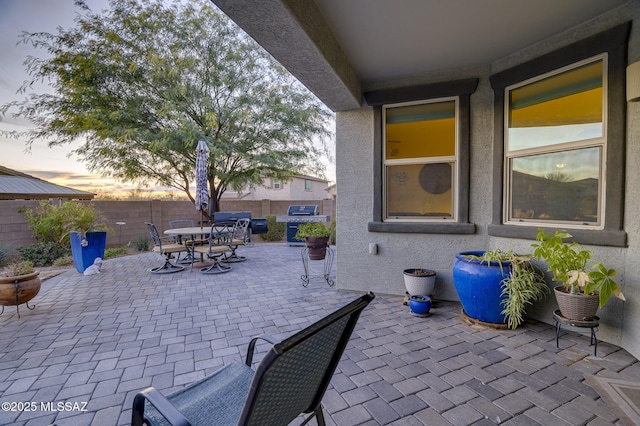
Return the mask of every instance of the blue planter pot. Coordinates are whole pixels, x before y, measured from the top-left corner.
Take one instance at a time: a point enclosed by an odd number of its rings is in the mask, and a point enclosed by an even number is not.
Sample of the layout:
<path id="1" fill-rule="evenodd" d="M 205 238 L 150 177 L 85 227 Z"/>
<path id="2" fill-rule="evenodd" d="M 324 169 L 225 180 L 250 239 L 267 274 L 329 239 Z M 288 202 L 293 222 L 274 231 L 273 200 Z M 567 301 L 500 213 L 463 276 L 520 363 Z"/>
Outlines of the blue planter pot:
<path id="1" fill-rule="evenodd" d="M 431 299 L 429 296 L 421 295 L 412 295 L 409 301 L 409 305 L 411 310 L 414 314 L 424 316 L 428 315 L 432 305 Z"/>
<path id="2" fill-rule="evenodd" d="M 75 266 L 78 272 L 83 273 L 85 269 L 92 265 L 97 257 L 104 258 L 104 254 L 106 243 L 106 231 L 99 231 L 87 232 L 84 239 L 87 243 L 83 243 L 83 239 L 81 233 L 72 231 L 70 234 L 70 238 L 72 254 Z"/>
<path id="3" fill-rule="evenodd" d="M 454 285 L 466 315 L 483 322 L 490 323 L 504 324 L 508 321 L 502 313 L 503 308 L 500 302 L 507 296 L 502 296 L 502 280 L 508 276 L 511 270 L 511 262 L 507 261 L 482 262 L 464 257 L 466 255 L 482 256 L 485 251 L 469 251 L 456 254 L 456 260 L 453 267 L 453 275 Z"/>

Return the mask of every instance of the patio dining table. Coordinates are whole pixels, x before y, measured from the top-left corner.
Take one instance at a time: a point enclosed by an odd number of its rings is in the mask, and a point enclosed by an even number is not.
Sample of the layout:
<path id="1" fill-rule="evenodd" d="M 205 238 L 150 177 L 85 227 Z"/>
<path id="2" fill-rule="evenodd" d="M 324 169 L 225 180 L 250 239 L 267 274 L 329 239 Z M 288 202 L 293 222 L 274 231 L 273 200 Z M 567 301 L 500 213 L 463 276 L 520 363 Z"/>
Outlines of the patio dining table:
<path id="1" fill-rule="evenodd" d="M 165 229 L 164 234 L 175 237 L 177 237 L 179 241 L 182 241 L 184 237 L 188 237 L 194 240 L 198 238 L 202 240 L 207 239 L 211 232 L 211 227 L 209 226 L 204 227 L 197 226 L 193 227 L 175 228 Z M 200 254 L 200 262 L 193 266 L 200 267 L 209 265 L 209 263 L 204 261 L 203 254 Z M 190 259 L 194 256 L 190 249 L 188 251 L 188 258 Z M 189 249 L 187 244 L 187 249 Z"/>
<path id="2" fill-rule="evenodd" d="M 203 227 L 196 226 L 190 227 L 166 229 L 163 233 L 171 236 L 178 237 L 179 240 L 186 236 L 190 237 L 195 241 L 198 236 L 200 240 L 204 240 L 210 237 L 212 226 L 207 226 Z M 226 223 L 214 224 L 214 229 L 217 235 L 223 235 L 233 231 L 230 230 L 231 223 Z M 205 261 L 202 253 L 200 253 L 200 262 L 193 265 L 193 266 L 200 267 L 208 266 L 211 264 Z M 192 252 L 187 256 L 193 256 Z"/>

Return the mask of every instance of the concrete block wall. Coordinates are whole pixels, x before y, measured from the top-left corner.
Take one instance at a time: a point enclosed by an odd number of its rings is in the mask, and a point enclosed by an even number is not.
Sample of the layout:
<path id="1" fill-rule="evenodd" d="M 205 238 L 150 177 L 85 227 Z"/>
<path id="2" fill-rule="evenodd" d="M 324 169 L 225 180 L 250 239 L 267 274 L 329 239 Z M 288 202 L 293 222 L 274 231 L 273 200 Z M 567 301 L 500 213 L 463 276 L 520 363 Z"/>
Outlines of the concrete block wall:
<path id="1" fill-rule="evenodd" d="M 133 201 L 103 200 L 79 201 L 80 203 L 92 203 L 105 217 L 105 224 L 112 231 L 107 234 L 107 246 L 120 246 L 128 243 L 135 244 L 140 238 L 149 237 L 145 222 L 153 222 L 161 232 L 169 227 L 169 221 L 181 219 L 192 219 L 197 226 L 201 221 L 201 213 L 195 209 L 194 204 L 189 201 L 173 201 L 155 200 Z M 18 247 L 36 243 L 30 231 L 25 218 L 19 211 L 21 207 L 36 208 L 39 204 L 40 200 L 0 200 L 0 245 L 8 248 L 11 253 Z M 253 217 L 263 217 L 270 214 L 277 215 L 286 215 L 289 205 L 296 205 L 307 204 L 318 205 L 320 214 L 335 217 L 335 200 L 301 200 L 282 201 L 260 200 L 256 201 L 234 200 L 222 200 L 219 211 L 250 211 Z M 59 203 L 64 200 L 50 200 L 51 203 Z"/>

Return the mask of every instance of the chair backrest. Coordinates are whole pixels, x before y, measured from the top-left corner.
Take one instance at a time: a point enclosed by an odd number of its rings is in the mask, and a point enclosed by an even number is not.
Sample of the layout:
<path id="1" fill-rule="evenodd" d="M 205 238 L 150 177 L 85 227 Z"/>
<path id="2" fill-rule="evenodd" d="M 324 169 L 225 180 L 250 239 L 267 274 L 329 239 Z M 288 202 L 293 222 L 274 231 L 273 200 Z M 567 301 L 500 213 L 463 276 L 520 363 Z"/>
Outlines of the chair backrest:
<path id="1" fill-rule="evenodd" d="M 169 221 L 169 229 L 183 228 L 190 227 L 194 227 L 194 221 L 192 220 L 171 220 L 173 221 Z M 182 236 L 178 235 L 171 236 L 171 240 L 176 243 L 182 243 Z"/>
<path id="2" fill-rule="evenodd" d="M 372 293 L 368 293 L 294 335 L 273 346 L 258 365 L 239 423 L 241 425 L 261 425 L 288 424 L 302 413 L 311 413 L 318 407 L 350 338 L 361 312 L 376 296 Z"/>
<path id="3" fill-rule="evenodd" d="M 250 219 L 246 218 L 242 218 L 237 220 L 234 226 L 233 233 L 233 239 L 237 240 L 241 240 L 246 243 L 250 240 L 249 229 Z"/>
<path id="4" fill-rule="evenodd" d="M 157 230 L 156 226 L 152 223 L 145 222 L 151 237 L 152 243 L 156 246 L 161 247 L 161 239 Z"/>
<path id="5" fill-rule="evenodd" d="M 173 229 L 178 228 L 194 227 L 194 220 L 171 220 L 173 221 L 169 221 L 169 228 Z"/>

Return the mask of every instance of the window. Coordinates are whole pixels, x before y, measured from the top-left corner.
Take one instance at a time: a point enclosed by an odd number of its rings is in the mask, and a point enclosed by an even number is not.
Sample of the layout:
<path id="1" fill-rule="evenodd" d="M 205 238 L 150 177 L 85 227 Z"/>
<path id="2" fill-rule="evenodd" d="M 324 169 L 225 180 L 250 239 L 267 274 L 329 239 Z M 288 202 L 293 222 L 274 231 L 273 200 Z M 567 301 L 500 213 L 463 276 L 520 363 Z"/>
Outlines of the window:
<path id="1" fill-rule="evenodd" d="M 535 238 L 539 226 L 550 232 L 569 228 L 574 240 L 583 244 L 624 247 L 627 243 L 624 220 L 626 102 L 625 97 L 625 68 L 631 22 L 627 22 L 490 76 L 490 80 L 494 93 L 493 199 L 492 222 L 488 227 L 488 235 L 513 238 Z"/>
<path id="2" fill-rule="evenodd" d="M 272 179 L 272 185 L 273 189 L 281 189 L 281 181 L 278 179 Z"/>
<path id="3" fill-rule="evenodd" d="M 388 105 L 383 107 L 384 173 L 384 221 L 433 220 L 439 221 L 456 219 L 457 135 L 457 97 L 423 102 Z"/>
<path id="4" fill-rule="evenodd" d="M 371 232 L 454 234 L 475 234 L 475 224 L 469 222 L 470 96 L 476 89 L 480 80 L 473 78 L 428 84 L 424 85 L 375 90 L 364 94 L 367 103 L 374 108 L 374 115 L 373 216 L 366 228 Z"/>
<path id="5" fill-rule="evenodd" d="M 305 187 L 305 191 L 312 191 L 312 181 L 310 180 L 305 180 L 304 183 Z"/>
<path id="6" fill-rule="evenodd" d="M 504 222 L 510 224 L 544 225 L 551 224 L 568 228 L 602 228 L 604 191 L 603 174 L 606 162 L 606 119 L 605 115 L 607 91 L 606 82 L 607 54 L 604 54 L 506 88 L 505 98 L 506 116 L 505 143 Z"/>

